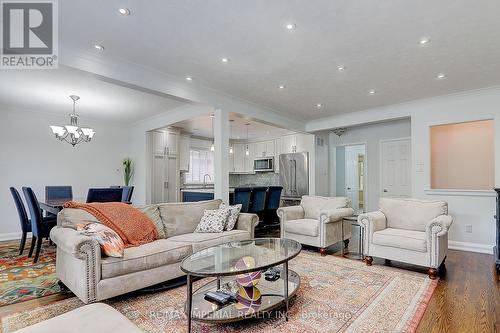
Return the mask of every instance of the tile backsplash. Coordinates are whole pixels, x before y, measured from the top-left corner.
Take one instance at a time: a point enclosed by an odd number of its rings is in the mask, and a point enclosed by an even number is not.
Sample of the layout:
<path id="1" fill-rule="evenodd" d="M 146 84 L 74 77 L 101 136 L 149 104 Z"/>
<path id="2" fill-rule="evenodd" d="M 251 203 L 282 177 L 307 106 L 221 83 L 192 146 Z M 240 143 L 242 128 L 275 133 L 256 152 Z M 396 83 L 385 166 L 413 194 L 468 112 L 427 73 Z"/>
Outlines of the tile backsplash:
<path id="1" fill-rule="evenodd" d="M 258 172 L 254 174 L 229 174 L 229 181 L 230 187 L 247 186 L 247 185 L 254 186 L 267 186 L 280 185 L 280 181 L 279 174 L 272 172 Z"/>

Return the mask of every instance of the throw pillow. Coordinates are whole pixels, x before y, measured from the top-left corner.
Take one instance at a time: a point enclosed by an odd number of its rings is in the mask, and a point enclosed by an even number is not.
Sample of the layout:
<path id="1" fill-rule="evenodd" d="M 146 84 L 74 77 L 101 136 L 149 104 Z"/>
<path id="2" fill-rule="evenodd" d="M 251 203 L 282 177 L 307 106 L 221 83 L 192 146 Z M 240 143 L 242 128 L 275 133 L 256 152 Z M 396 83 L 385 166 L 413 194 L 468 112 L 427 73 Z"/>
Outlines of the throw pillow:
<path id="1" fill-rule="evenodd" d="M 87 223 L 85 224 L 77 224 L 77 230 L 83 235 L 88 236 L 94 239 L 99 243 L 102 253 L 108 256 L 121 258 L 124 254 L 124 250 L 125 246 L 123 241 L 115 231 L 104 225 L 99 223 Z"/>
<path id="2" fill-rule="evenodd" d="M 197 233 L 218 233 L 223 232 L 226 225 L 229 213 L 229 209 L 223 208 L 212 210 L 204 210 L 204 213 L 199 223 L 194 232 Z"/>
<path id="3" fill-rule="evenodd" d="M 149 205 L 137 207 L 136 208 L 146 215 L 154 224 L 158 234 L 158 238 L 161 239 L 167 238 L 163 223 L 161 219 L 160 214 L 158 207 L 159 206 L 152 204 L 154 205 Z"/>
<path id="4" fill-rule="evenodd" d="M 239 204 L 231 206 L 226 206 L 225 204 L 221 204 L 219 208 L 224 208 L 229 210 L 229 213 L 226 225 L 224 230 L 228 231 L 233 230 L 237 222 L 238 217 L 243 204 Z"/>

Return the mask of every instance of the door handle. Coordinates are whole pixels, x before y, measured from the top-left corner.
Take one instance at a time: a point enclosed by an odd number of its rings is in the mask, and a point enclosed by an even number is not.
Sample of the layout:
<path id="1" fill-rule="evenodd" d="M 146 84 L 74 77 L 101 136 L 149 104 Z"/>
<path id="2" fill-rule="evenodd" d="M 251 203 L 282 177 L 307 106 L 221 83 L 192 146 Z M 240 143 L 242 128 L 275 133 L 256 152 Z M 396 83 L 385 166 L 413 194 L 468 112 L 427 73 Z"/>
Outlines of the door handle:
<path id="1" fill-rule="evenodd" d="M 383 192 L 386 193 L 389 191 L 386 189 L 384 189 Z"/>
<path id="2" fill-rule="evenodd" d="M 350 186 L 349 188 L 348 186 L 347 190 L 351 190 Z"/>

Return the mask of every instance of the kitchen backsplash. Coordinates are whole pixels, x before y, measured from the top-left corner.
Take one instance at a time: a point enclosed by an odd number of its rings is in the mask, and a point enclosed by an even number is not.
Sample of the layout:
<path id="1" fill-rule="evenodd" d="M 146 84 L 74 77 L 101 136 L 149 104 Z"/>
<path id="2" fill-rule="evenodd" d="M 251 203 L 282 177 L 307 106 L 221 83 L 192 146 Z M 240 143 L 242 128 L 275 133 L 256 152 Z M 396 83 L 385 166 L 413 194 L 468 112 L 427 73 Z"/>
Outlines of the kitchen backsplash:
<path id="1" fill-rule="evenodd" d="M 279 174 L 272 172 L 258 172 L 254 174 L 230 174 L 229 179 L 230 187 L 234 187 L 250 185 L 255 186 L 265 186 L 280 185 L 280 181 Z"/>

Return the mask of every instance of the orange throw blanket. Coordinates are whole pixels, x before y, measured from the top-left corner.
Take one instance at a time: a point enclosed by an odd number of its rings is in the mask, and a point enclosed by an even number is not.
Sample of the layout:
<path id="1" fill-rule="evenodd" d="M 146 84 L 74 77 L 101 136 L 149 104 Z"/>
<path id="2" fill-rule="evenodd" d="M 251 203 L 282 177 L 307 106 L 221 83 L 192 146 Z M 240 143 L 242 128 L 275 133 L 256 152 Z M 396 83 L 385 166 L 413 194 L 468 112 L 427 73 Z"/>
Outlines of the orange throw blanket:
<path id="1" fill-rule="evenodd" d="M 157 239 L 158 235 L 155 225 L 147 216 L 137 209 L 125 203 L 116 202 L 104 203 L 81 203 L 73 201 L 69 201 L 64 204 L 64 208 L 71 208 L 82 209 L 93 215 L 103 224 L 115 231 L 122 239 L 127 247 L 140 245 L 151 242 Z"/>

